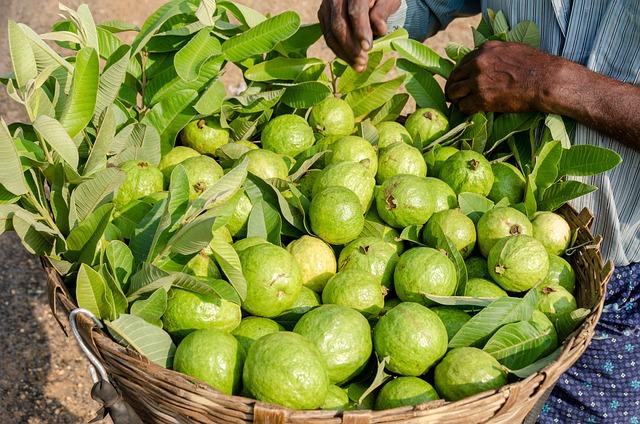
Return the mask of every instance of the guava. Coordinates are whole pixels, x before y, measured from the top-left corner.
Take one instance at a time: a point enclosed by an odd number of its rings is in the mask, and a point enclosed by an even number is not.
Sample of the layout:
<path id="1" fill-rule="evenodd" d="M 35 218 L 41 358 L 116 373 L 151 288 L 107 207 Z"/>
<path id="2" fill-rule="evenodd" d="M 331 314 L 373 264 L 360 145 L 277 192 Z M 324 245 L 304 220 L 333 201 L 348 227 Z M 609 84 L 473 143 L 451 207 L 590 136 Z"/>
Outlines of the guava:
<path id="1" fill-rule="evenodd" d="M 273 178 L 284 179 L 285 181 L 288 177 L 289 170 L 288 166 L 281 155 L 268 150 L 260 149 L 255 150 L 251 150 L 244 154 L 243 157 L 248 159 L 248 172 L 249 172 L 265 180 Z"/>
<path id="2" fill-rule="evenodd" d="M 343 384 L 358 374 L 366 365 L 372 353 L 371 329 L 367 320 L 358 312 L 348 307 L 331 304 L 319 307 L 305 314 L 295 326 L 294 331 L 312 342 L 318 349 L 326 362 L 330 382 L 336 384 Z"/>
<path id="3" fill-rule="evenodd" d="M 330 187 L 314 195 L 309 208 L 309 216 L 312 230 L 319 237 L 327 243 L 337 245 L 345 244 L 357 238 L 364 228 L 364 219 L 362 207 L 358 196 L 350 190 L 343 187 Z"/>
<path id="4" fill-rule="evenodd" d="M 494 181 L 490 192 L 487 197 L 496 203 L 507 197 L 509 204 L 515 205 L 523 200 L 526 187 L 526 180 L 521 171 L 511 164 L 504 162 L 499 162 L 491 165 L 494 176 Z"/>
<path id="5" fill-rule="evenodd" d="M 448 341 L 446 328 L 438 316 L 426 307 L 417 303 L 409 302 L 403 302 L 389 311 L 380 318 L 373 331 L 373 343 L 378 358 L 390 357 L 386 367 L 389 371 L 406 376 L 418 376 L 423 374 L 431 368 L 446 353 Z"/>
<path id="6" fill-rule="evenodd" d="M 271 318 L 279 315 L 292 305 L 302 289 L 302 275 L 299 267 L 294 257 L 286 249 L 270 244 L 258 244 L 238 252 L 244 276 L 247 282 L 247 295 L 242 305 L 245 310 L 253 315 Z"/>
<path id="7" fill-rule="evenodd" d="M 284 327 L 271 319 L 260 317 L 250 316 L 243 319 L 242 320 L 237 328 L 231 333 L 238 341 L 243 348 L 246 353 L 253 343 L 265 335 L 280 331 L 284 331 Z"/>
<path id="8" fill-rule="evenodd" d="M 221 279 L 222 276 L 216 264 L 211 256 L 211 252 L 209 248 L 203 249 L 190 259 L 182 271 L 188 274 L 205 279 Z"/>
<path id="9" fill-rule="evenodd" d="M 480 278 L 489 279 L 490 275 L 488 271 L 488 267 L 487 262 L 485 258 L 480 256 L 473 256 L 465 259 L 465 263 L 467 271 L 468 278 Z"/>
<path id="10" fill-rule="evenodd" d="M 368 210 L 372 202 L 375 183 L 375 179 L 369 175 L 367 168 L 356 162 L 342 162 L 329 165 L 323 170 L 315 182 L 311 198 L 327 188 L 337 186 L 347 188 L 357 195 L 360 201 L 363 211 Z"/>
<path id="11" fill-rule="evenodd" d="M 469 257 L 475 247 L 476 239 L 476 230 L 473 221 L 458 209 L 450 209 L 434 213 L 425 226 L 423 234 L 423 239 L 426 245 L 430 247 L 436 248 L 438 241 L 438 233 L 437 228 L 439 227 L 442 233 L 452 242 L 463 258 Z"/>
<path id="12" fill-rule="evenodd" d="M 430 309 L 437 314 L 445 326 L 446 327 L 449 342 L 453 338 L 466 322 L 472 319 L 470 315 L 462 310 L 452 306 L 437 306 Z"/>
<path id="13" fill-rule="evenodd" d="M 229 130 L 221 128 L 220 123 L 213 119 L 199 119 L 201 120 L 191 122 L 181 131 L 180 138 L 183 145 L 191 148 L 202 154 L 216 156 L 216 150 L 229 142 Z"/>
<path id="14" fill-rule="evenodd" d="M 384 296 L 386 291 L 375 277 L 367 272 L 356 269 L 348 269 L 339 272 L 329 279 L 322 293 L 322 300 L 323 304 L 334 304 L 352 308 L 368 318 L 376 317 L 382 310 L 384 306 Z"/>
<path id="15" fill-rule="evenodd" d="M 557 255 L 562 255 L 569 246 L 572 234 L 570 226 L 564 218 L 559 215 L 552 212 L 537 212 L 532 221 L 533 229 L 533 236 L 542 243 L 550 254 Z"/>
<path id="16" fill-rule="evenodd" d="M 378 162 L 378 169 L 376 177 L 376 181 L 380 184 L 392 177 L 396 175 L 403 174 L 415 175 L 421 177 L 426 177 L 427 167 L 420 151 L 413 146 L 403 143 L 397 143 L 380 150 Z"/>
<path id="17" fill-rule="evenodd" d="M 164 177 L 167 182 L 170 180 L 171 173 L 176 166 L 188 158 L 200 156 L 200 153 L 193 149 L 188 147 L 182 146 L 176 146 L 170 150 L 167 154 L 162 157 L 158 166 L 158 169 L 162 172 Z"/>
<path id="18" fill-rule="evenodd" d="M 347 136 L 339 139 L 330 145 L 329 151 L 325 156 L 325 165 L 329 165 L 344 162 L 359 162 L 368 169 L 371 177 L 375 177 L 377 172 L 378 162 L 377 154 L 375 148 L 364 138 L 356 136 Z"/>
<path id="19" fill-rule="evenodd" d="M 412 225 L 421 225 L 427 222 L 432 215 L 434 210 L 434 202 L 430 192 L 428 183 L 425 182 L 425 178 L 412 175 L 397 175 L 385 181 L 376 194 L 376 208 L 379 215 L 388 225 L 397 228 L 402 228 Z"/>
<path id="20" fill-rule="evenodd" d="M 320 176 L 324 172 L 320 169 L 309 169 L 298 181 L 298 188 L 303 195 L 309 199 L 312 197 L 313 189 L 315 183 Z"/>
<path id="21" fill-rule="evenodd" d="M 489 354 L 477 348 L 471 347 L 462 347 L 451 350 L 435 368 L 434 381 L 437 392 L 448 401 L 455 401 L 489 390 L 496 390 L 503 386 L 507 383 L 508 370 Z"/>
<path id="22" fill-rule="evenodd" d="M 452 146 L 437 146 L 424 154 L 423 157 L 426 163 L 428 171 L 428 175 L 431 177 L 438 177 L 441 168 L 443 163 L 450 157 L 456 153 L 460 150 Z"/>
<path id="23" fill-rule="evenodd" d="M 493 298 L 504 297 L 509 296 L 504 290 L 494 283 L 486 279 L 480 278 L 472 278 L 467 281 L 465 287 L 464 296 L 483 298 Z"/>
<path id="24" fill-rule="evenodd" d="M 438 175 L 440 179 L 447 183 L 457 194 L 464 192 L 470 192 L 479 194 L 483 196 L 487 196 L 491 190 L 494 180 L 492 169 L 490 164 L 484 156 L 474 151 L 468 150 L 464 150 L 456 153 L 451 156 L 444 162 Z"/>
<path id="25" fill-rule="evenodd" d="M 322 405 L 327 395 L 329 384 L 329 380 L 324 358 L 313 343 L 297 333 L 280 331 L 265 336 L 255 341 L 249 350 L 244 364 L 243 375 L 244 386 L 255 399 L 296 409 L 316 409 Z"/>
<path id="26" fill-rule="evenodd" d="M 333 136 L 347 136 L 353 132 L 355 123 L 354 113 L 348 103 L 344 100 L 331 96 L 316 105 L 311 109 L 309 117 L 309 123 L 313 129 L 323 134 Z"/>
<path id="27" fill-rule="evenodd" d="M 457 286 L 457 272 L 454 264 L 445 254 L 438 250 L 426 247 L 415 247 L 402 254 L 396 266 L 394 274 L 394 285 L 397 296 L 404 302 L 415 302 L 428 305 L 433 303 L 425 298 L 423 294 L 450 296 L 454 294 Z"/>
<path id="28" fill-rule="evenodd" d="M 440 399 L 434 388 L 427 382 L 417 377 L 397 377 L 386 383 L 379 392 L 375 404 L 375 409 L 378 410 L 392 409 L 404 406 L 415 406 L 430 401 Z"/>
<path id="29" fill-rule="evenodd" d="M 298 296 L 294 301 L 293 305 L 277 317 L 275 319 L 287 329 L 292 329 L 303 315 L 316 307 L 320 306 L 321 302 L 320 295 L 307 287 L 303 287 Z"/>
<path id="30" fill-rule="evenodd" d="M 239 305 L 213 295 L 205 295 L 173 287 L 168 293 L 167 306 L 162 319 L 164 329 L 173 336 L 183 337 L 195 330 L 206 329 L 215 329 L 225 332 L 231 332 L 238 326 L 241 320 L 241 310 Z"/>
<path id="31" fill-rule="evenodd" d="M 385 314 L 390 310 L 401 303 L 402 303 L 402 301 L 396 297 L 392 297 L 390 298 L 386 297 L 385 299 L 384 306 L 383 310 L 380 315 L 384 315 Z"/>
<path id="32" fill-rule="evenodd" d="M 224 174 L 222 167 L 211 157 L 200 155 L 202 156 L 194 157 L 185 160 L 181 164 L 185 169 L 189 183 L 189 199 L 194 200 L 204 193 L 209 188 L 215 184 Z"/>
<path id="33" fill-rule="evenodd" d="M 340 253 L 338 261 L 339 270 L 358 269 L 369 273 L 378 279 L 381 284 L 390 289 L 393 282 L 393 274 L 396 265 L 399 259 L 396 246 L 381 239 L 373 237 L 363 237 L 355 240 L 344 247 Z"/>
<path id="34" fill-rule="evenodd" d="M 430 108 L 420 108 L 410 115 L 405 122 L 405 126 L 414 141 L 420 143 L 421 147 L 425 147 L 446 133 L 449 129 L 449 123 L 447 117 L 442 113 L 436 109 Z"/>
<path id="35" fill-rule="evenodd" d="M 395 247 L 398 254 L 401 254 L 405 249 L 404 242 L 398 238 L 400 234 L 396 229 L 389 226 L 380 218 L 375 208 L 371 208 L 365 215 L 367 223 L 364 230 L 359 237 L 359 238 L 363 237 L 374 236 L 381 239 L 386 242 L 391 244 Z M 376 192 L 374 190 L 374 198 Z"/>
<path id="36" fill-rule="evenodd" d="M 350 400 L 346 391 L 336 385 L 330 385 L 328 391 L 327 396 L 324 402 L 320 408 L 324 410 L 334 410 L 341 411 L 346 410 L 349 406 Z"/>
<path id="37" fill-rule="evenodd" d="M 536 306 L 538 310 L 545 314 L 553 323 L 562 315 L 570 313 L 577 309 L 577 302 L 573 295 L 560 285 L 551 285 L 541 284 L 535 289 L 538 291 L 539 297 L 538 302 Z"/>
<path id="38" fill-rule="evenodd" d="M 246 234 L 247 222 L 253 206 L 248 196 L 242 191 L 237 194 L 233 197 L 237 197 L 237 202 L 233 214 L 229 217 L 229 221 L 225 225 L 229 232 L 234 237 L 243 236 Z"/>
<path id="39" fill-rule="evenodd" d="M 125 179 L 117 191 L 114 201 L 116 209 L 121 210 L 132 201 L 140 199 L 152 194 L 163 191 L 163 176 L 161 171 L 147 162 L 143 161 L 132 160 L 126 162 L 121 165 L 121 169 L 125 174 Z"/>
<path id="40" fill-rule="evenodd" d="M 305 119 L 297 115 L 291 114 L 284 114 L 273 119 L 267 124 L 262 132 L 261 139 L 263 148 L 279 154 L 294 157 L 313 146 L 315 139 L 312 128 L 308 124 Z"/>
<path id="41" fill-rule="evenodd" d="M 404 126 L 394 121 L 384 121 L 375 126 L 378 131 L 378 147 L 382 149 L 396 143 L 405 143 L 409 145 L 413 145 L 411 136 Z"/>
<path id="42" fill-rule="evenodd" d="M 477 235 L 479 248 L 482 255 L 487 257 L 491 249 L 496 242 L 504 237 L 522 235 L 533 235 L 533 230 L 532 225 L 526 215 L 516 209 L 508 207 L 495 207 L 482 215 L 478 221 L 477 226 Z"/>
<path id="43" fill-rule="evenodd" d="M 191 376 L 203 381 L 222 393 L 229 395 L 239 392 L 242 379 L 241 375 L 245 356 L 244 350 L 235 338 L 227 333 L 214 329 L 207 329 L 193 332 L 183 339 L 176 349 L 173 364 L 173 369 L 184 374 Z"/>
<path id="44" fill-rule="evenodd" d="M 237 253 L 239 253 L 244 250 L 250 247 L 261 244 L 269 244 L 268 241 L 260 237 L 246 237 L 248 238 L 241 239 L 235 242 L 233 246 Z"/>
<path id="45" fill-rule="evenodd" d="M 297 262 L 302 273 L 303 284 L 307 287 L 316 292 L 321 292 L 326 284 L 327 280 L 333 276 L 337 271 L 337 263 L 335 255 L 332 248 L 320 239 L 306 235 L 300 238 L 291 242 L 286 248 L 293 256 Z"/>
<path id="46" fill-rule="evenodd" d="M 444 182 L 436 178 L 428 177 L 424 179 L 429 188 L 434 204 L 434 213 L 448 209 L 452 209 L 458 206 L 457 194 Z"/>
<path id="47" fill-rule="evenodd" d="M 549 268 L 549 262 L 548 255 L 542 244 L 532 237 L 525 235 L 501 238 L 491 249 L 488 258 L 488 270 L 493 280 L 505 290 L 511 292 L 523 292 L 530 289 L 542 281 L 547 275 Z"/>
<path id="48" fill-rule="evenodd" d="M 573 293 L 575 289 L 576 276 L 574 271 L 570 264 L 564 259 L 558 256 L 549 254 L 549 272 L 541 284 L 550 285 L 559 285 L 561 286 L 571 293 Z"/>

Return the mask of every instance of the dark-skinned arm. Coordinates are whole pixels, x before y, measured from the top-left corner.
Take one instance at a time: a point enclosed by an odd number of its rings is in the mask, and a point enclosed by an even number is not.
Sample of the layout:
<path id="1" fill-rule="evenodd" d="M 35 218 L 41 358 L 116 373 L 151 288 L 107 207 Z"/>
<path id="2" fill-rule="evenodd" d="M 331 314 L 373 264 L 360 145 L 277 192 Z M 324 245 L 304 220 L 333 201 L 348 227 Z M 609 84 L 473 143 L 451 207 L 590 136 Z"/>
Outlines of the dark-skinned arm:
<path id="1" fill-rule="evenodd" d="M 640 150 L 640 88 L 596 73 L 581 65 L 522 44 L 498 42 L 487 42 L 482 47 L 466 56 L 449 78 L 446 88 L 447 97 L 464 112 L 469 114 L 481 111 L 506 112 L 517 112 L 536 111 L 563 115 L 613 138 L 635 149 Z"/>

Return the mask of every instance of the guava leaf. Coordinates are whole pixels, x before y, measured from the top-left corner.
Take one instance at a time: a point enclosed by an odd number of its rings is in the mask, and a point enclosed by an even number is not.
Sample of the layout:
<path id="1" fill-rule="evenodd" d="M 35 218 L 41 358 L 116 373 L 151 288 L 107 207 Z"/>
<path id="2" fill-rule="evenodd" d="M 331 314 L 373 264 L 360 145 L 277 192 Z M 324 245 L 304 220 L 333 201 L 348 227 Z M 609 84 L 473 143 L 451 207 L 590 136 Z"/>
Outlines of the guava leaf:
<path id="1" fill-rule="evenodd" d="M 195 115 L 195 111 L 191 106 L 192 102 L 197 98 L 198 93 L 194 90 L 187 89 L 173 93 L 172 96 L 163 98 L 159 103 L 155 104 L 145 117 L 142 119 L 141 123 L 154 127 L 160 135 L 161 147 L 161 153 L 166 154 L 174 145 L 177 134 L 192 120 Z"/>
<path id="2" fill-rule="evenodd" d="M 521 369 L 533 363 L 542 355 L 551 349 L 555 349 L 557 342 L 557 338 L 554 327 L 551 325 L 545 328 L 541 328 L 530 321 L 521 321 L 519 322 L 507 324 L 499 329 L 486 343 L 483 350 L 491 355 L 503 365 L 510 369 Z"/>
<path id="3" fill-rule="evenodd" d="M 197 10 L 196 9 L 195 15 L 198 19 L 200 23 L 206 26 L 212 26 L 216 23 L 213 17 L 216 11 L 216 0 L 201 0 Z"/>
<path id="4" fill-rule="evenodd" d="M 157 166 L 161 159 L 161 138 L 154 126 L 147 124 L 135 123 L 131 125 L 131 131 L 128 131 L 128 136 L 125 142 L 123 150 L 116 155 L 110 158 L 108 162 L 112 165 L 120 165 L 128 161 L 135 160 L 148 162 L 152 165 Z"/>
<path id="5" fill-rule="evenodd" d="M 488 15 L 489 16 L 491 25 L 495 34 L 506 33 L 509 29 L 509 25 L 505 16 L 501 10 L 493 14 L 491 10 Z"/>
<path id="6" fill-rule="evenodd" d="M 72 191 L 70 199 L 69 218 L 69 224 L 71 228 L 75 227 L 78 222 L 82 221 L 101 204 L 106 201 L 112 201 L 115 193 L 123 182 L 125 178 L 124 172 L 117 168 L 106 168 L 94 174 L 90 179 L 81 183 Z"/>
<path id="7" fill-rule="evenodd" d="M 167 199 L 165 199 L 155 204 L 137 224 L 131 237 L 129 242 L 129 246 L 135 259 L 139 263 L 141 263 L 148 259 L 154 238 L 161 221 L 162 217 L 165 212 L 166 208 Z"/>
<path id="8" fill-rule="evenodd" d="M 457 276 L 457 284 L 455 293 L 459 295 L 464 295 L 468 276 L 466 266 L 464 259 L 451 240 L 445 234 L 440 225 L 435 225 L 433 229 L 436 240 L 436 245 L 437 249 L 444 251 L 451 262 L 455 265 Z"/>
<path id="9" fill-rule="evenodd" d="M 331 89 L 326 84 L 315 81 L 297 83 L 287 87 L 281 99 L 282 103 L 296 109 L 307 109 L 319 103 L 326 98 L 331 95 Z"/>
<path id="10" fill-rule="evenodd" d="M 558 176 L 558 165 L 563 154 L 563 150 L 559 141 L 551 141 L 546 143 L 540 148 L 535 157 L 535 164 L 532 172 L 531 177 L 535 184 L 535 187 L 538 191 L 538 198 L 541 198 L 541 196 L 547 188 L 557 180 Z"/>
<path id="11" fill-rule="evenodd" d="M 22 23 L 17 25 L 28 39 L 36 61 L 38 71 L 42 71 L 51 66 L 57 65 L 63 67 L 71 75 L 74 71 L 73 66 L 59 55 L 41 39 L 41 37 L 30 28 Z"/>
<path id="12" fill-rule="evenodd" d="M 489 151 L 491 151 L 497 147 L 500 143 L 510 137 L 510 136 L 519 132 L 527 131 L 531 128 L 537 125 L 540 118 L 540 115 L 536 113 L 503 113 L 494 119 L 492 132 L 489 144 Z"/>
<path id="13" fill-rule="evenodd" d="M 434 108 L 444 113 L 448 112 L 443 91 L 438 83 L 433 76 L 417 65 L 407 60 L 402 59 L 398 61 L 398 68 L 406 72 L 408 77 L 405 84 L 407 90 L 415 100 L 418 108 L 429 107 Z"/>
<path id="14" fill-rule="evenodd" d="M 409 99 L 409 95 L 405 93 L 394 94 L 392 98 L 378 109 L 369 114 L 372 123 L 376 125 L 384 121 L 394 121 L 402 112 Z"/>
<path id="15" fill-rule="evenodd" d="M 288 80 L 295 81 L 302 72 L 311 67 L 321 65 L 324 67 L 324 62 L 316 58 L 294 58 L 278 57 L 267 61 L 256 64 L 246 70 L 244 74 L 246 79 L 252 81 L 261 82 L 277 80 Z"/>
<path id="16" fill-rule="evenodd" d="M 86 264 L 81 264 L 77 275 L 76 286 L 76 298 L 79 307 L 89 310 L 100 319 L 109 319 L 116 314 L 112 309 L 107 300 L 107 293 L 108 289 L 102 276 L 96 271 Z"/>
<path id="17" fill-rule="evenodd" d="M 73 170 L 77 170 L 79 161 L 78 148 L 65 129 L 57 120 L 45 115 L 40 115 L 33 124 L 33 127 L 36 131 L 59 157 L 69 165 Z"/>
<path id="18" fill-rule="evenodd" d="M 267 19 L 263 14 L 243 4 L 229 1 L 219 1 L 217 4 L 219 8 L 227 10 L 245 26 L 245 29 L 254 27 Z"/>
<path id="19" fill-rule="evenodd" d="M 308 48 L 322 37 L 322 31 L 319 23 L 313 24 L 302 24 L 292 36 L 282 41 L 276 46 L 275 50 L 289 57 L 306 57 Z"/>
<path id="20" fill-rule="evenodd" d="M 172 0 L 162 6 L 149 16 L 141 28 L 139 33 L 133 41 L 131 46 L 132 52 L 131 56 L 136 56 L 146 45 L 165 23 L 175 16 L 181 14 L 192 13 L 191 5 L 182 0 Z"/>
<path id="21" fill-rule="evenodd" d="M 89 176 L 98 171 L 105 168 L 107 164 L 107 155 L 114 138 L 117 126 L 115 113 L 113 108 L 107 107 L 102 115 L 102 117 L 95 140 L 83 169 L 83 175 Z"/>
<path id="22" fill-rule="evenodd" d="M 208 245 L 212 238 L 212 228 L 216 218 L 214 217 L 203 216 L 181 227 L 169 240 L 167 244 L 170 246 L 171 252 L 184 255 L 190 255 L 200 251 Z"/>
<path id="23" fill-rule="evenodd" d="M 425 246 L 420 236 L 423 226 L 421 225 L 411 225 L 404 228 L 403 229 L 397 239 L 408 241 L 414 244 L 421 246 Z"/>
<path id="24" fill-rule="evenodd" d="M 458 203 L 461 211 L 476 223 L 482 215 L 494 207 L 494 202 L 476 193 L 466 192 L 458 194 Z"/>
<path id="25" fill-rule="evenodd" d="M 38 71 L 35 57 L 29 41 L 18 25 L 13 20 L 9 20 L 8 25 L 8 35 L 9 49 L 15 78 L 18 88 L 24 88 L 28 81 L 36 78 Z"/>
<path id="26" fill-rule="evenodd" d="M 409 39 L 409 36 L 407 30 L 403 28 L 399 28 L 382 37 L 375 39 L 372 47 L 371 52 L 380 51 L 387 53 L 391 52 L 393 50 L 392 43 L 399 40 L 404 40 Z"/>
<path id="27" fill-rule="evenodd" d="M 556 318 L 554 324 L 558 332 L 558 336 L 561 340 L 565 340 L 584 320 L 588 316 L 589 316 L 592 310 L 584 308 L 579 308 L 575 310 L 568 313 L 563 314 Z"/>
<path id="28" fill-rule="evenodd" d="M 114 314 L 109 319 L 116 319 L 121 313 L 125 313 L 128 308 L 128 301 L 120 285 L 110 273 L 105 265 L 101 265 L 99 269 L 100 274 L 103 278 L 106 284 L 107 292 L 107 297 L 110 305 L 113 305 L 113 310 Z"/>
<path id="29" fill-rule="evenodd" d="M 532 175 L 531 174 L 527 176 L 527 180 L 525 189 L 525 193 L 522 205 L 524 209 L 523 213 L 529 217 L 529 219 L 533 219 L 534 214 L 536 213 L 538 208 L 537 203 L 536 196 L 536 192 L 540 192 L 537 188 Z"/>
<path id="30" fill-rule="evenodd" d="M 54 238 L 54 232 L 43 224 L 39 222 L 29 213 L 25 211 L 22 213 L 15 213 L 11 215 L 11 229 L 17 234 L 26 250 L 31 253 L 38 256 L 46 254 L 50 254 L 53 248 Z"/>
<path id="31" fill-rule="evenodd" d="M 445 51 L 448 57 L 455 62 L 458 62 L 471 51 L 471 49 L 459 43 L 450 43 L 445 47 Z"/>
<path id="32" fill-rule="evenodd" d="M 535 48 L 540 48 L 540 34 L 537 27 L 535 23 L 531 21 L 520 21 L 512 30 L 507 33 L 507 41 L 519 43 L 528 45 Z"/>
<path id="33" fill-rule="evenodd" d="M 428 294 L 423 294 L 423 296 L 431 301 L 436 303 L 440 305 L 451 306 L 472 306 L 485 307 L 495 301 L 495 298 L 480 298 L 465 296 L 440 296 Z"/>
<path id="34" fill-rule="evenodd" d="M 134 265 L 134 259 L 130 249 L 125 243 L 119 240 L 111 240 L 108 244 L 105 250 L 107 261 L 112 273 L 121 287 L 125 290 L 127 287 L 129 278 L 132 274 Z"/>
<path id="35" fill-rule="evenodd" d="M 60 118 L 60 122 L 72 138 L 82 131 L 91 120 L 93 116 L 97 98 L 99 74 L 99 65 L 98 56 L 95 50 L 91 48 L 82 48 L 75 57 L 75 68 L 70 95 L 66 101 L 64 110 Z"/>
<path id="36" fill-rule="evenodd" d="M 368 118 L 358 124 L 356 128 L 356 134 L 361 137 L 370 142 L 372 145 L 377 146 L 379 137 L 378 131 L 376 127 L 372 123 Z"/>
<path id="37" fill-rule="evenodd" d="M 113 33 L 129 32 L 136 31 L 140 30 L 136 25 L 119 20 L 114 19 L 112 20 L 104 21 L 98 25 L 98 28 L 101 28 Z"/>
<path id="38" fill-rule="evenodd" d="M 616 167 L 622 160 L 621 156 L 616 152 L 612 150 L 596 146 L 588 145 L 575 145 L 568 149 L 562 150 L 562 157 L 558 166 L 559 172 L 559 176 L 589 176 L 603 173 Z"/>
<path id="39" fill-rule="evenodd" d="M 247 224 L 247 237 L 261 237 L 278 246 L 281 244 L 281 235 L 282 223 L 281 216 L 274 206 L 261 199 L 254 202 L 252 198 L 253 207 L 249 216 Z"/>
<path id="40" fill-rule="evenodd" d="M 111 216 L 114 206 L 112 203 L 107 203 L 94 210 L 71 231 L 67 239 L 67 250 L 65 253 L 65 258 L 71 261 L 76 261 L 84 263 L 91 264 L 95 255 L 97 246 L 100 241 L 108 223 L 110 222 Z"/>
<path id="41" fill-rule="evenodd" d="M 415 40 L 407 39 L 402 39 L 391 42 L 392 48 L 403 58 L 425 69 L 430 72 L 437 74 L 445 78 L 448 78 L 454 67 L 453 63 L 441 57 L 427 46 Z"/>
<path id="42" fill-rule="evenodd" d="M 163 288 L 159 288 L 152 293 L 147 299 L 134 301 L 130 308 L 130 314 L 139 317 L 152 324 L 157 323 L 165 312 L 167 305 L 167 291 Z"/>
<path id="43" fill-rule="evenodd" d="M 384 54 L 381 51 L 377 52 L 369 52 L 367 66 L 361 74 L 350 67 L 347 67 L 338 80 L 337 87 L 337 91 L 344 94 L 348 93 L 358 88 L 361 88 L 367 81 L 376 68 L 381 62 Z"/>
<path id="44" fill-rule="evenodd" d="M 215 37 L 211 35 L 209 28 L 203 28 L 194 37 L 190 39 L 188 43 L 177 52 L 174 57 L 174 66 L 179 77 L 186 81 L 192 82 L 198 78 L 202 66 L 213 56 L 221 53 L 221 46 L 219 40 Z"/>
<path id="45" fill-rule="evenodd" d="M 386 82 L 375 83 L 370 85 L 353 91 L 346 96 L 345 101 L 349 104 L 357 118 L 362 118 L 374 110 L 380 107 L 387 102 L 394 96 L 404 80 L 404 76 L 402 76 Z"/>
<path id="46" fill-rule="evenodd" d="M 561 181 L 550 186 L 545 192 L 542 198 L 538 203 L 538 209 L 545 211 L 555 211 L 563 205 L 571 200 L 578 198 L 597 190 L 597 187 L 577 181 Z"/>
<path id="47" fill-rule="evenodd" d="M 465 130 L 473 124 L 467 121 L 468 122 L 463 122 L 452 128 L 448 132 L 441 136 L 437 139 L 429 143 L 423 150 L 423 152 L 436 146 L 445 145 L 451 145 L 456 141 L 463 135 Z"/>
<path id="48" fill-rule="evenodd" d="M 13 139 L 6 124 L 3 119 L 0 119 L 0 162 L 3 164 L 0 167 L 0 184 L 11 193 L 17 196 L 24 194 L 29 190 L 25 180 L 21 165 L 20 158 Z"/>
<path id="49" fill-rule="evenodd" d="M 488 141 L 491 128 L 491 123 L 488 117 L 488 113 L 482 112 L 474 113 L 470 118 L 470 126 L 466 128 L 460 137 L 460 140 L 471 140 L 471 149 L 479 153 L 483 153 L 487 142 Z"/>
<path id="50" fill-rule="evenodd" d="M 378 362 L 376 373 L 372 382 L 366 390 L 358 397 L 357 402 L 360 406 L 364 400 L 368 396 L 372 393 L 379 387 L 383 385 L 386 381 L 393 377 L 385 372 L 385 368 L 391 358 L 387 356 Z"/>
<path id="51" fill-rule="evenodd" d="M 530 365 L 521 369 L 515 370 L 509 370 L 510 373 L 522 379 L 525 379 L 534 374 L 540 371 L 550 364 L 556 361 L 560 356 L 562 348 L 560 347 L 550 354 L 544 357 L 539 359 Z"/>
<path id="52" fill-rule="evenodd" d="M 263 199 L 269 204 L 277 208 L 284 219 L 290 224 L 301 232 L 305 232 L 304 221 L 304 217 L 299 210 L 293 207 L 282 194 L 278 189 L 268 182 L 263 180 L 256 176 L 249 174 L 248 179 L 260 192 Z"/>
<path id="53" fill-rule="evenodd" d="M 247 283 L 242 271 L 241 264 L 237 253 L 232 245 L 221 239 L 214 237 L 210 245 L 216 262 L 220 267 L 222 271 L 227 278 L 240 299 L 243 301 L 246 299 L 247 291 Z"/>
<path id="54" fill-rule="evenodd" d="M 226 90 L 224 84 L 219 81 L 215 81 L 202 93 L 194 106 L 195 110 L 202 115 L 212 115 L 220 111 L 223 102 L 226 95 Z"/>
<path id="55" fill-rule="evenodd" d="M 545 125 L 548 129 L 552 140 L 557 140 L 561 142 L 563 149 L 569 149 L 571 146 L 571 141 L 568 134 L 563 118 L 559 115 L 553 114 L 548 114 L 545 118 Z"/>

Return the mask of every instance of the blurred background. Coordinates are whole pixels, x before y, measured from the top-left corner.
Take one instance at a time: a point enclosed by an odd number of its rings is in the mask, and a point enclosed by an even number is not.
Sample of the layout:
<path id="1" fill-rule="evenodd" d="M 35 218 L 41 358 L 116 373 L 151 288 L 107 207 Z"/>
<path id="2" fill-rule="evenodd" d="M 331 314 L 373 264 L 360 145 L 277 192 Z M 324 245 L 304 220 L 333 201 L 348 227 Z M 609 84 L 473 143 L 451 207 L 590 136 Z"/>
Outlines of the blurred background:
<path id="1" fill-rule="evenodd" d="M 38 260 L 26 252 L 13 234 L 0 235 L 0 424 L 27 423 L 78 423 L 90 421 L 99 407 L 91 398 L 89 392 L 92 385 L 87 368 L 87 363 L 72 338 L 66 338 L 50 312 L 46 291 L 46 281 Z M 8 19 L 24 23 L 39 33 L 48 32 L 58 17 L 58 0 L 0 0 L 0 73 L 10 72 L 11 67 L 6 33 Z M 82 3 L 88 4 L 96 21 L 119 19 L 141 25 L 146 17 L 162 4 L 164 0 L 66 0 L 63 4 L 75 8 Z M 267 14 L 276 14 L 286 10 L 294 10 L 300 14 L 303 22 L 317 22 L 316 13 L 321 0 L 235 0 Z M 425 43 L 443 55 L 445 47 L 451 40 L 472 46 L 470 27 L 477 25 L 479 17 L 457 20 Z M 0 115 L 8 122 L 26 119 L 18 104 L 11 102 L 2 86 L 0 92 Z M 310 51 L 310 55 L 329 60 L 335 57 L 321 39 Z M 225 82 L 237 86 L 241 81 L 241 75 L 231 73 L 225 77 Z"/>

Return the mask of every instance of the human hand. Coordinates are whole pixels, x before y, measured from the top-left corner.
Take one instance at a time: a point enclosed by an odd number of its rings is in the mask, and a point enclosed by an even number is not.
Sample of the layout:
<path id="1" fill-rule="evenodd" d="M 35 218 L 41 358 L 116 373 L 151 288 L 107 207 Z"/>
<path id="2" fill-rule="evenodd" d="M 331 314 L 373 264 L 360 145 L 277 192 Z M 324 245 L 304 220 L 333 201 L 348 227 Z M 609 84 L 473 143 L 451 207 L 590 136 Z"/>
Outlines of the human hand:
<path id="1" fill-rule="evenodd" d="M 371 49 L 373 41 L 373 35 L 386 35 L 386 19 L 400 7 L 400 0 L 323 0 L 318 11 L 318 16 L 327 44 L 337 56 L 348 62 L 356 71 L 361 72 L 366 68 L 368 57 L 367 53 Z"/>

